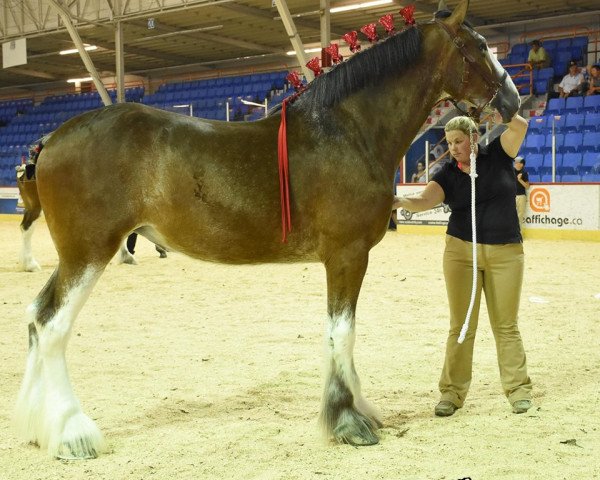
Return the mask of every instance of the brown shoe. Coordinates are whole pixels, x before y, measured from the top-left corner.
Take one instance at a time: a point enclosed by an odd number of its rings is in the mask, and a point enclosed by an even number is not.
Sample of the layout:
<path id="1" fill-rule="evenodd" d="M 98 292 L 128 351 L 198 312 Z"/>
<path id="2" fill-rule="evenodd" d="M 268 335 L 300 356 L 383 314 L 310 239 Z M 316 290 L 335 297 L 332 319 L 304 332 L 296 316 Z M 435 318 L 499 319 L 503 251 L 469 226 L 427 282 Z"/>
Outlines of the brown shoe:
<path id="1" fill-rule="evenodd" d="M 458 408 L 456 405 L 449 401 L 440 401 L 436 406 L 434 411 L 436 416 L 445 417 L 453 415 Z"/>

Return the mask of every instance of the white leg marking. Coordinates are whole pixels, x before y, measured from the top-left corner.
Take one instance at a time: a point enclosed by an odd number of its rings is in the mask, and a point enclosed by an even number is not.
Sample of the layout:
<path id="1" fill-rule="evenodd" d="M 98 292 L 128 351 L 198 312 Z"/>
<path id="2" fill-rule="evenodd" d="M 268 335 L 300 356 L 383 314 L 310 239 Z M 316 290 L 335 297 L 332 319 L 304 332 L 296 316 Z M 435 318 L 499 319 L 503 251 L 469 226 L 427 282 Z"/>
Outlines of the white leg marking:
<path id="1" fill-rule="evenodd" d="M 353 353 L 356 335 L 354 324 L 354 319 L 350 311 L 346 310 L 340 315 L 329 319 L 326 337 L 329 347 L 329 355 L 328 362 L 331 366 L 331 359 L 336 370 L 336 374 L 340 376 L 353 395 L 354 403 L 354 407 L 360 412 L 372 418 L 379 419 L 380 415 L 376 408 L 367 402 L 362 395 L 360 380 L 354 368 Z"/>
<path id="2" fill-rule="evenodd" d="M 42 270 L 39 263 L 34 259 L 32 253 L 31 240 L 33 235 L 34 227 L 35 223 L 32 223 L 29 228 L 30 229 L 25 230 L 21 227 L 22 235 L 21 262 L 22 269 L 25 271 L 34 272 Z"/>
<path id="3" fill-rule="evenodd" d="M 42 326 L 36 323 L 39 343 L 30 349 L 25 376 L 19 397 L 15 417 L 17 426 L 25 440 L 37 442 L 41 448 L 47 448 L 50 456 L 65 458 L 92 458 L 106 449 L 101 433 L 92 420 L 84 414 L 70 384 L 65 357 L 66 346 L 71 332 L 72 325 L 99 276 L 95 270 L 90 269 L 82 277 L 79 283 L 71 288 L 63 304 L 46 324 Z M 29 315 L 35 315 L 37 307 L 33 305 L 28 310 Z"/>
<path id="4" fill-rule="evenodd" d="M 115 257 L 117 264 L 124 264 L 122 263 L 133 265 L 137 265 L 137 262 L 132 254 L 128 250 L 126 244 L 126 239 L 121 245 L 119 250 Z"/>

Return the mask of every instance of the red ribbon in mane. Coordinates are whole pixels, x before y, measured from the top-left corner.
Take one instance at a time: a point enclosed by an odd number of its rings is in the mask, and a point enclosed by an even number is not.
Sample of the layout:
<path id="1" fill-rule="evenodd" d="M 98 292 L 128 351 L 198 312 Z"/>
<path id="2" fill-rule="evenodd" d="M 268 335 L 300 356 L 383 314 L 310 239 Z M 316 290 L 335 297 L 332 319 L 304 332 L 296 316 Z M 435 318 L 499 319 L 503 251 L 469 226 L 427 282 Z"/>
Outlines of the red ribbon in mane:
<path id="1" fill-rule="evenodd" d="M 368 39 L 371 43 L 376 42 L 379 40 L 376 30 L 376 24 L 374 23 L 369 23 L 371 24 L 364 25 L 360 30 Z"/>
<path id="2" fill-rule="evenodd" d="M 336 64 L 342 61 L 343 57 L 339 54 L 339 48 L 338 44 L 334 43 L 333 43 L 323 49 L 331 56 L 332 63 Z"/>
<path id="3" fill-rule="evenodd" d="M 319 59 L 319 57 L 314 57 L 305 65 L 311 70 L 312 70 L 315 76 L 316 77 L 323 73 L 323 71 L 320 66 Z"/>
<path id="4" fill-rule="evenodd" d="M 405 25 L 410 26 L 415 24 L 414 13 L 415 9 L 415 5 L 408 5 L 400 10 L 399 13 L 405 20 Z"/>
<path id="5" fill-rule="evenodd" d="M 356 31 L 352 31 L 343 35 L 342 39 L 347 43 L 351 52 L 354 53 L 360 50 L 362 48 L 361 47 L 358 42 L 358 34 Z"/>
<path id="6" fill-rule="evenodd" d="M 377 21 L 385 28 L 387 35 L 391 35 L 395 29 L 394 24 L 393 15 L 391 14 L 387 14 L 383 16 Z"/>
<path id="7" fill-rule="evenodd" d="M 282 243 L 287 243 L 287 233 L 291 231 L 291 216 L 290 207 L 289 184 L 289 168 L 288 161 L 287 138 L 286 113 L 286 106 L 291 97 L 288 97 L 282 101 L 280 126 L 278 136 L 278 160 L 280 188 L 281 218 L 282 222 Z"/>

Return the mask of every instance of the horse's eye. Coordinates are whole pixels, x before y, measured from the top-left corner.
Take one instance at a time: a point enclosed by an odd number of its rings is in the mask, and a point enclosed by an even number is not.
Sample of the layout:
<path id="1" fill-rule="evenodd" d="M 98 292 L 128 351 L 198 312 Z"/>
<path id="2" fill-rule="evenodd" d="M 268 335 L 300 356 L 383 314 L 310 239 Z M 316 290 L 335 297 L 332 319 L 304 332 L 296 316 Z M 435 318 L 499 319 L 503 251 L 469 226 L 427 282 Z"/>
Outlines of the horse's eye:
<path id="1" fill-rule="evenodd" d="M 480 50 L 484 52 L 487 51 L 487 44 L 484 42 L 482 42 L 479 46 Z"/>

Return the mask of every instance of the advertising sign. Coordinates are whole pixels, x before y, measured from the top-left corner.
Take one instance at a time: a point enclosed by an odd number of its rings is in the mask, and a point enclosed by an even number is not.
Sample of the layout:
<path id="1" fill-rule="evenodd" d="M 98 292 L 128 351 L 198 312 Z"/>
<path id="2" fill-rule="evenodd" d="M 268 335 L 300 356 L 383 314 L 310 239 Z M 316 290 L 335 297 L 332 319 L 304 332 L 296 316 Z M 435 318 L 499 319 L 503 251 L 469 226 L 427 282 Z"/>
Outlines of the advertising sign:
<path id="1" fill-rule="evenodd" d="M 525 229 L 562 230 L 600 230 L 600 185 L 532 185 L 528 191 L 528 202 L 525 219 Z M 446 205 L 442 204 L 426 212 L 413 213 L 401 209 L 397 211 L 398 225 L 446 225 L 450 215 L 450 210 Z M 424 185 L 397 185 L 398 196 L 411 196 L 425 189 Z"/>

